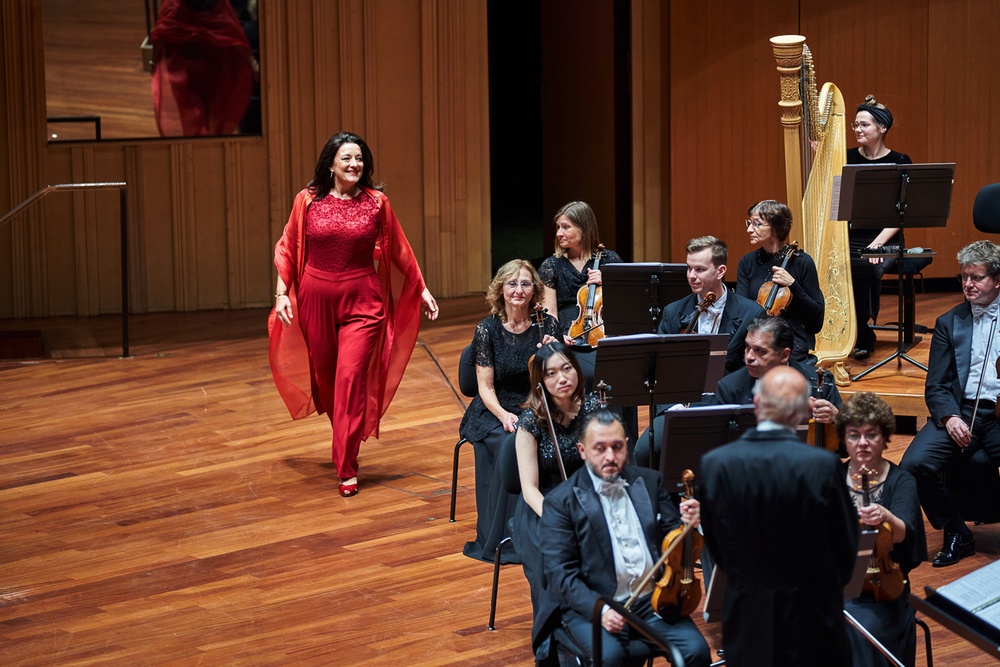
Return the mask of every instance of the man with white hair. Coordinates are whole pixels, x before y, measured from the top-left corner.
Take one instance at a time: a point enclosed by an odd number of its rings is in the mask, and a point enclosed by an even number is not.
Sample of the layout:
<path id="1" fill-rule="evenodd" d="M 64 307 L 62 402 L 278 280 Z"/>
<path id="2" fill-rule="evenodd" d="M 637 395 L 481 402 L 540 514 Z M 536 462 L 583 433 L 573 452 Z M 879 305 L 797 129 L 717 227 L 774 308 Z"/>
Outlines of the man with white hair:
<path id="1" fill-rule="evenodd" d="M 843 588 L 849 580 L 855 562 L 859 529 L 857 515 L 849 498 L 839 460 L 833 453 L 807 445 L 797 438 L 793 429 L 809 415 L 809 384 L 800 372 L 785 365 L 770 369 L 753 390 L 758 425 L 734 442 L 710 451 L 701 460 L 702 519 L 706 544 L 715 563 L 728 577 L 723 606 L 723 643 L 727 664 L 736 667 L 748 665 L 851 665 L 851 654 L 843 610 Z"/>

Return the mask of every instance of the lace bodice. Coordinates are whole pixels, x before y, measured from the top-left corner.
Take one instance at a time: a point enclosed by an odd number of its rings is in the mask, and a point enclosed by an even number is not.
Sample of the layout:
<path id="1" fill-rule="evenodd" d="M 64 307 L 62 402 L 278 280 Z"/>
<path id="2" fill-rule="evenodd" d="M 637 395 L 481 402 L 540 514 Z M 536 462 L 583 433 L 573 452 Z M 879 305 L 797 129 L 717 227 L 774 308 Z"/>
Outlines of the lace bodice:
<path id="1" fill-rule="evenodd" d="M 306 215 L 306 264 L 316 269 L 332 272 L 343 272 L 373 266 L 375 245 L 378 238 L 378 204 L 363 192 L 352 198 L 345 200 L 329 195 L 311 204 Z"/>
<path id="2" fill-rule="evenodd" d="M 558 313 L 560 328 L 563 333 L 568 333 L 570 326 L 578 314 L 577 297 L 580 288 L 585 285 L 588 277 L 588 269 L 593 268 L 593 258 L 585 265 L 583 271 L 578 271 L 566 256 L 559 257 L 551 256 L 543 261 L 538 270 L 539 276 L 545 284 L 556 292 Z M 622 259 L 613 251 L 605 250 L 601 260 L 601 266 L 608 264 L 621 263 Z"/>

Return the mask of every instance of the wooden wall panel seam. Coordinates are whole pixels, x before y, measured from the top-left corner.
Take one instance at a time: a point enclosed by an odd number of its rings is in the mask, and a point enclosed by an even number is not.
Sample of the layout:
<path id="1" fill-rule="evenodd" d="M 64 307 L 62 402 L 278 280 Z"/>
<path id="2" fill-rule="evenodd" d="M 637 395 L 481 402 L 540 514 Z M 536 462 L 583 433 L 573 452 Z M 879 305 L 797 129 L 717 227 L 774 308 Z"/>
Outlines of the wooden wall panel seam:
<path id="1" fill-rule="evenodd" d="M 125 149 L 125 174 L 127 205 L 127 217 L 126 224 L 128 236 L 129 284 L 129 298 L 128 307 L 132 313 L 148 313 L 148 291 L 146 258 L 144 183 L 140 148 L 136 145 L 127 145 Z"/>
<path id="2" fill-rule="evenodd" d="M 224 147 L 226 218 L 227 240 L 228 308 L 245 308 L 247 303 L 247 279 L 246 272 L 248 264 L 246 254 L 245 230 L 243 174 L 241 145 L 237 142 L 225 142 Z"/>
<path id="3" fill-rule="evenodd" d="M 364 130 L 366 134 L 362 135 L 372 150 L 376 151 L 379 144 L 378 140 L 377 87 L 377 42 L 376 31 L 377 19 L 376 0 L 362 0 L 363 34 L 363 49 L 364 66 L 363 70 Z"/>

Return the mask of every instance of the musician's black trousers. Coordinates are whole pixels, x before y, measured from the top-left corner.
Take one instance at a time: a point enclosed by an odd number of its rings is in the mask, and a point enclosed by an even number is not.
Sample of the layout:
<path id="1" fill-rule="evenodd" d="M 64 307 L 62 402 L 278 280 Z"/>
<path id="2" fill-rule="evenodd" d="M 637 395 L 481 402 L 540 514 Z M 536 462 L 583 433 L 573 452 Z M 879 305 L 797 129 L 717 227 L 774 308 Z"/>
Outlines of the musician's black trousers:
<path id="1" fill-rule="evenodd" d="M 1000 428 L 991 405 L 986 409 L 980 404 L 970 445 L 963 450 L 952 439 L 946 430 L 929 421 L 917 434 L 900 461 L 900 466 L 916 478 L 920 503 L 932 526 L 950 533 L 964 531 L 965 525 L 958 508 L 943 481 L 941 475 L 954 461 L 965 460 L 979 448 L 985 449 L 993 464 L 1000 465 Z M 973 405 L 962 403 L 962 415 L 967 424 L 972 416 Z"/>

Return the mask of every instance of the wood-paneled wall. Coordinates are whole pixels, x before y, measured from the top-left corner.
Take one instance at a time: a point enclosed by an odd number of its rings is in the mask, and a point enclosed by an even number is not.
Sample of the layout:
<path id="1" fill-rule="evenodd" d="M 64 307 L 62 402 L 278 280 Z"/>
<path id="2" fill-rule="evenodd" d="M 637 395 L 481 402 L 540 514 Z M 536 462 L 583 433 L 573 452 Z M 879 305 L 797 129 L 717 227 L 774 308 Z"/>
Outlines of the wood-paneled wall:
<path id="1" fill-rule="evenodd" d="M 784 199 L 778 79 L 767 38 L 781 34 L 804 34 L 813 53 L 819 82 L 832 81 L 841 89 L 850 110 L 870 93 L 892 109 L 895 120 L 886 145 L 909 154 L 915 162 L 953 162 L 957 164 L 951 216 L 946 229 L 915 230 L 907 235 L 907 245 L 929 246 L 940 254 L 923 275 L 943 278 L 957 273 L 954 255 L 963 245 L 985 236 L 973 228 L 971 211 L 979 188 L 1000 179 L 1000 112 L 993 94 L 1000 94 L 1000 53 L 993 44 L 1000 21 L 1000 4 L 987 0 L 852 0 L 833 4 L 821 0 L 755 0 L 704 4 L 674 2 L 670 4 L 669 47 L 663 57 L 670 74 L 670 201 L 670 245 L 663 249 L 671 261 L 683 261 L 683 243 L 691 237 L 711 232 L 729 242 L 732 262 L 750 249 L 742 222 L 748 205 L 765 198 Z"/>
<path id="2" fill-rule="evenodd" d="M 126 180 L 129 184 L 131 308 L 136 312 L 248 307 L 272 302 L 271 249 L 285 222 L 292 197 L 307 181 L 322 143 L 335 130 L 350 128 L 368 138 L 377 159 L 376 176 L 384 181 L 434 293 L 445 297 L 483 290 L 489 278 L 489 201 L 488 80 L 485 0 L 295 0 L 261 3 L 265 136 L 191 140 L 89 143 L 47 146 L 44 139 L 44 90 L 38 0 L 3 4 L 0 13 L 4 80 L 0 86 L 0 208 L 10 208 L 46 184 L 76 180 Z M 951 219 L 947 229 L 911 232 L 909 244 L 931 246 L 942 255 L 924 274 L 939 277 L 955 274 L 954 252 L 980 235 L 971 228 L 971 207 L 979 188 L 1000 178 L 1000 115 L 992 94 L 999 89 L 1000 53 L 993 46 L 1000 6 L 989 0 L 852 0 L 834 5 L 817 0 L 727 0 L 715 4 L 632 0 L 633 221 L 614 221 L 632 225 L 636 259 L 681 261 L 686 240 L 709 232 L 728 240 L 734 260 L 750 249 L 742 222 L 748 205 L 763 198 L 784 199 L 778 80 L 768 38 L 783 33 L 804 34 L 813 51 L 820 80 L 836 82 L 852 105 L 871 92 L 893 109 L 896 119 L 888 144 L 919 162 L 952 161 L 958 163 Z M 51 196 L 46 204 L 0 228 L 0 317 L 112 313 L 118 309 L 117 205 L 113 192 Z M 608 160 L 598 142 L 570 140 L 572 122 L 544 141 L 558 145 L 576 178 L 543 182 L 552 209 L 580 188 L 602 211 L 613 198 Z M 549 73 L 544 95 L 572 95 L 610 77 L 610 62 L 573 59 L 561 63 L 563 73 Z M 573 38 L 572 27 L 594 18 L 571 17 L 546 24 L 548 49 Z M 599 0 L 565 10 L 610 16 L 611 0 Z"/>
<path id="3" fill-rule="evenodd" d="M 0 139 L 0 209 L 8 210 L 48 183 L 123 181 L 128 182 L 131 312 L 221 309 L 269 305 L 273 299 L 273 247 L 284 226 L 294 194 L 310 180 L 317 155 L 330 134 L 345 128 L 365 136 L 376 157 L 376 178 L 383 181 L 432 291 L 440 297 L 483 291 L 489 279 L 489 166 L 485 0 L 295 0 L 260 3 L 263 48 L 264 136 L 188 140 L 95 142 L 45 145 L 45 106 L 39 1 L 3 3 L 0 30 L 5 79 L 0 90 L 0 118 L 7 130 Z M 50 194 L 44 202 L 0 230 L 0 317 L 86 315 L 120 311 L 120 261 L 118 199 L 114 192 Z"/>

